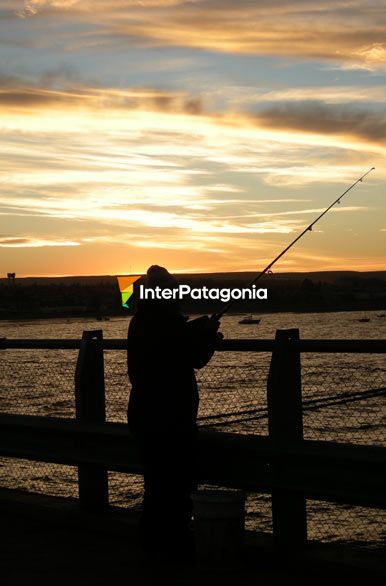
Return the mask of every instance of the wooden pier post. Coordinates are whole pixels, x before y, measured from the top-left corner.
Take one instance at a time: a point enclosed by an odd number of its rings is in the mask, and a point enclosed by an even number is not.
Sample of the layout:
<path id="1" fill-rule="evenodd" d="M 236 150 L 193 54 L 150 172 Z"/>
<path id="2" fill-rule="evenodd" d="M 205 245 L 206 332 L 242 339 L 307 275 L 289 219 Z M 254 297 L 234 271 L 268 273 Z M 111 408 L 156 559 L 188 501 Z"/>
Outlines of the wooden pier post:
<path id="1" fill-rule="evenodd" d="M 303 441 L 302 406 L 300 351 L 291 346 L 291 342 L 299 341 L 299 329 L 294 329 L 276 331 L 275 346 L 272 355 L 268 379 L 267 391 L 269 436 L 274 443 Z M 303 495 L 288 490 L 274 489 L 272 493 L 272 503 L 273 537 L 275 546 L 283 550 L 290 550 L 304 546 L 307 542 L 306 500 Z M 274 468 L 279 464 L 273 464 Z"/>
<path id="2" fill-rule="evenodd" d="M 101 329 L 92 331 L 83 331 L 82 339 L 77 361 L 75 376 L 75 389 L 76 419 L 83 422 L 103 423 L 106 419 L 105 412 L 104 361 L 103 356 L 103 333 Z M 108 507 L 108 474 L 106 469 L 95 465 L 87 464 L 80 464 L 78 468 L 79 496 L 80 506 L 85 509 L 92 510 L 101 510 Z"/>

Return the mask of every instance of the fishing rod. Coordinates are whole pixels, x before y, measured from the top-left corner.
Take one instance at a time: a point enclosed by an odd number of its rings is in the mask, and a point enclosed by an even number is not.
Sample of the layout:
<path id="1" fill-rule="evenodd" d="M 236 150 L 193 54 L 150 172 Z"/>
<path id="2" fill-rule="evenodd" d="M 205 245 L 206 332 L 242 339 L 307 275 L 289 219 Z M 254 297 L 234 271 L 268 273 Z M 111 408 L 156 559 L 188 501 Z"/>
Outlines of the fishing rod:
<path id="1" fill-rule="evenodd" d="M 337 204 L 340 204 L 341 199 L 370 173 L 376 167 L 372 167 L 349 187 L 332 203 L 308 226 L 273 260 L 252 280 L 248 287 L 248 288 L 255 284 L 263 275 L 267 273 L 276 262 L 285 255 L 287 251 L 291 249 L 308 231 L 312 231 L 313 226 L 332 208 Z M 239 299 L 233 299 L 226 304 L 220 311 L 212 315 L 210 319 L 219 320 Z"/>

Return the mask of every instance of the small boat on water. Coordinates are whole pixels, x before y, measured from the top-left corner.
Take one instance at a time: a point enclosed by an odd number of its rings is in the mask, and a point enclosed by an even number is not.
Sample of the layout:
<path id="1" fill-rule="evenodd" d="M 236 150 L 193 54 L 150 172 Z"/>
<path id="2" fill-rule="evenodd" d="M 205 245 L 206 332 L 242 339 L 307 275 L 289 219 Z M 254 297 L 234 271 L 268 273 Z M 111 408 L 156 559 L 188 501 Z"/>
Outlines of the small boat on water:
<path id="1" fill-rule="evenodd" d="M 246 316 L 237 323 L 242 324 L 246 324 L 248 325 L 253 324 L 257 325 L 259 324 L 261 320 L 257 318 L 253 318 L 252 314 L 248 315 L 250 316 Z"/>
<path id="2" fill-rule="evenodd" d="M 99 321 L 108 321 L 111 319 L 107 316 L 99 315 L 99 313 L 96 317 L 96 320 Z"/>
<path id="3" fill-rule="evenodd" d="M 366 317 L 362 317 L 364 318 L 360 318 L 356 321 L 363 323 L 366 323 L 370 321 L 370 318 Z"/>
<path id="4" fill-rule="evenodd" d="M 380 314 L 377 314 L 377 318 L 385 318 L 386 316 L 386 314 L 384 313 Z"/>

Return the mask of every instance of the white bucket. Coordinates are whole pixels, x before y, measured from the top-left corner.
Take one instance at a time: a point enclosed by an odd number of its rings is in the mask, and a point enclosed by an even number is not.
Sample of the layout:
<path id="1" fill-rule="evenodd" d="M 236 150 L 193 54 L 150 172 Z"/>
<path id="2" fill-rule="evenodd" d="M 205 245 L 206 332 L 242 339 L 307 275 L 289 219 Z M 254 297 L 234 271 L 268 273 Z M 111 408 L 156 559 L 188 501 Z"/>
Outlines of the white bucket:
<path id="1" fill-rule="evenodd" d="M 197 556 L 200 561 L 214 562 L 219 561 L 232 561 L 239 557 L 243 543 L 245 519 L 245 492 L 238 490 L 199 490 L 192 493 L 194 523 L 196 543 Z"/>

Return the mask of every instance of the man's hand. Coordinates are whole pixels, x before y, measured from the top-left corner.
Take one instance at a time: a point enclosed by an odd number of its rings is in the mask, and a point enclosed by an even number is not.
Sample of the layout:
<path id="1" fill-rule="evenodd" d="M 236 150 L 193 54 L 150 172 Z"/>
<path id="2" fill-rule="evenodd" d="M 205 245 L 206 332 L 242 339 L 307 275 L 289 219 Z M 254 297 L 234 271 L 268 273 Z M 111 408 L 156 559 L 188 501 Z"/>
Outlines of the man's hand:
<path id="1" fill-rule="evenodd" d="M 212 316 L 208 318 L 208 328 L 212 330 L 217 332 L 221 324 L 220 323 L 220 322 L 215 315 L 212 315 Z"/>
<path id="2" fill-rule="evenodd" d="M 224 337 L 222 333 L 217 331 L 219 328 L 221 324 L 219 319 L 214 315 L 210 316 L 212 317 L 204 316 L 202 317 L 206 320 L 204 322 L 203 320 L 204 326 L 206 331 L 212 335 L 214 335 L 217 342 L 221 342 L 221 341 Z"/>
<path id="3" fill-rule="evenodd" d="M 214 316 L 209 317 L 208 315 L 205 315 L 188 322 L 188 325 L 194 328 L 200 328 L 203 332 L 207 332 L 209 334 L 213 335 L 217 333 L 220 326 L 220 321 Z"/>

